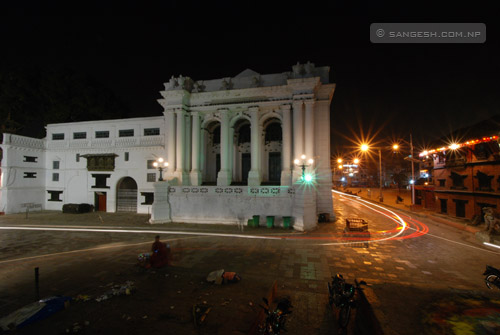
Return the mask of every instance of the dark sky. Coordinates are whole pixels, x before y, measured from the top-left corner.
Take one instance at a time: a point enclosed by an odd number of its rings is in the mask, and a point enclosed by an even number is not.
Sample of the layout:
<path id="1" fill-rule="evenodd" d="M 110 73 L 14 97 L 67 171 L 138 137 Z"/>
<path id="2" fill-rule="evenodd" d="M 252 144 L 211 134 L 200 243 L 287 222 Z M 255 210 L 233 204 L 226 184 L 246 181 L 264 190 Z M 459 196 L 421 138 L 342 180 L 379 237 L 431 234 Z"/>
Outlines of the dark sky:
<path id="1" fill-rule="evenodd" d="M 162 109 L 157 102 L 164 83 L 172 76 L 181 74 L 197 80 L 234 76 L 248 67 L 262 74 L 289 71 L 294 63 L 311 61 L 318 66 L 331 66 L 331 80 L 338 85 L 332 103 L 332 144 L 339 146 L 350 143 L 345 138 L 373 136 L 379 131 L 376 140 L 382 142 L 389 138 L 407 137 L 411 131 L 418 144 L 445 135 L 453 129 L 500 113 L 500 64 L 499 31 L 493 9 L 477 4 L 466 7 L 451 3 L 448 7 L 438 8 L 432 3 L 405 4 L 405 8 L 377 5 L 351 6 L 312 2 L 286 3 L 280 7 L 258 2 L 242 2 L 244 7 L 235 7 L 233 2 L 184 1 L 144 2 L 141 7 L 127 0 L 113 6 L 98 3 L 70 8 L 67 2 L 42 6 L 25 3 L 2 6 L 0 13 L 2 37 L 0 59 L 4 66 L 19 64 L 37 64 L 41 66 L 59 64 L 89 73 L 115 92 L 136 116 L 161 115 Z M 481 44 L 370 44 L 369 27 L 372 22 L 484 22 L 487 27 L 487 43 Z"/>

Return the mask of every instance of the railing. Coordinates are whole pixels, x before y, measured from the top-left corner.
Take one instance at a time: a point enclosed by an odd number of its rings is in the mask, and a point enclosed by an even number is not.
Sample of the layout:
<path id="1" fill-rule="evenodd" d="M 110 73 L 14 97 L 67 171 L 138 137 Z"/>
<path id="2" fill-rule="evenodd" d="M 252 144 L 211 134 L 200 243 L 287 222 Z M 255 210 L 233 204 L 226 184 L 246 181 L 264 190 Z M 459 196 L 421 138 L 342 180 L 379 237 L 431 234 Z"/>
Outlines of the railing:
<path id="1" fill-rule="evenodd" d="M 45 147 L 45 140 L 27 137 L 18 135 L 10 134 L 4 134 L 3 144 L 8 144 L 21 147 L 32 148 L 44 149 Z"/>
<path id="2" fill-rule="evenodd" d="M 206 195 L 211 196 L 215 195 L 222 196 L 243 196 L 266 197 L 287 197 L 295 195 L 295 190 L 293 187 L 285 186 L 259 186 L 255 187 L 249 186 L 170 186 L 169 191 L 171 195 L 185 195 L 189 194 L 202 196 Z"/>
<path id="3" fill-rule="evenodd" d="M 96 148 L 119 147 L 137 147 L 160 146 L 164 143 L 164 135 L 158 135 L 156 136 L 132 137 L 115 138 L 117 139 L 110 138 L 88 139 L 64 140 L 47 140 L 47 147 L 50 149 L 77 148 Z M 24 138 L 20 140 L 16 139 L 16 143 L 3 143 L 8 144 L 30 147 L 38 147 L 43 148 L 45 141 L 31 138 Z M 39 141 L 43 144 L 38 143 L 35 141 Z M 10 135 L 13 137 L 17 135 Z M 28 141 L 30 140 L 36 140 L 34 141 Z"/>

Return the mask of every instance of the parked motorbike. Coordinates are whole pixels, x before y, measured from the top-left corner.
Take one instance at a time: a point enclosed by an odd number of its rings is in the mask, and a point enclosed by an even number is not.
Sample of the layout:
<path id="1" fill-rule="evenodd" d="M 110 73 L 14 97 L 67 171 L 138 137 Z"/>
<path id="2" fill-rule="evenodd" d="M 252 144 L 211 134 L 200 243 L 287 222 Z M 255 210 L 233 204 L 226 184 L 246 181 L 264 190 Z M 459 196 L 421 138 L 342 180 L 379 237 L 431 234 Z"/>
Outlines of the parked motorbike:
<path id="1" fill-rule="evenodd" d="M 260 305 L 264 310 L 266 314 L 265 322 L 261 325 L 259 329 L 259 333 L 264 335 L 275 335 L 279 334 L 283 330 L 287 331 L 285 330 L 286 315 L 287 315 L 292 313 L 291 308 L 293 307 L 290 300 L 287 298 L 283 298 L 279 300 L 276 308 L 272 312 L 270 309 L 268 300 L 265 298 L 263 298 L 265 305 Z"/>
<path id="2" fill-rule="evenodd" d="M 355 307 L 355 290 L 358 289 L 360 284 L 366 285 L 366 282 L 362 281 L 358 283 L 355 279 L 355 286 L 351 284 L 348 284 L 340 273 L 337 273 L 328 284 L 329 300 L 329 304 L 333 309 L 333 305 L 340 310 L 338 319 L 340 328 L 346 328 L 348 324 L 350 319 L 351 309 Z"/>
<path id="3" fill-rule="evenodd" d="M 485 272 L 482 274 L 486 276 L 485 279 L 486 286 L 490 289 L 500 289 L 500 270 L 491 266 L 487 265 L 486 268 Z"/>

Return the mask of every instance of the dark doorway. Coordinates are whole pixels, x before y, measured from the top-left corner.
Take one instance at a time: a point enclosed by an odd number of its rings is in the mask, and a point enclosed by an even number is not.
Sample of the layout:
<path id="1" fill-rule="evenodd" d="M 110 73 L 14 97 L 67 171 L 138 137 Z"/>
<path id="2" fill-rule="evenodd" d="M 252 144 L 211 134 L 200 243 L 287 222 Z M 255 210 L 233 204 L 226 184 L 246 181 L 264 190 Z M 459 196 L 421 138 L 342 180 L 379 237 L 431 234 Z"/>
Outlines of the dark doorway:
<path id="1" fill-rule="evenodd" d="M 106 196 L 106 192 L 95 192 L 95 211 L 101 211 L 106 212 L 106 204 L 107 200 Z"/>
<path id="2" fill-rule="evenodd" d="M 120 181 L 118 182 L 117 189 L 117 211 L 122 212 L 137 212 L 137 184 L 133 178 L 129 177 L 125 177 Z"/>
<path id="3" fill-rule="evenodd" d="M 456 204 L 456 216 L 459 217 L 465 217 L 465 204 L 468 202 L 464 200 L 454 200 Z"/>
<path id="4" fill-rule="evenodd" d="M 249 153 L 243 153 L 242 156 L 242 182 L 245 184 L 249 183 L 248 182 L 248 175 L 251 168 L 251 154 Z"/>
<path id="5" fill-rule="evenodd" d="M 221 168 L 221 156 L 220 154 L 216 154 L 216 179 L 218 178 L 218 174 Z"/>
<path id="6" fill-rule="evenodd" d="M 269 153 L 269 176 L 268 178 L 269 182 L 275 183 L 279 184 L 281 175 L 281 153 L 279 152 L 273 152 Z"/>
<path id="7" fill-rule="evenodd" d="M 440 205 L 441 213 L 446 214 L 447 214 L 447 199 L 439 199 L 440 201 Z"/>

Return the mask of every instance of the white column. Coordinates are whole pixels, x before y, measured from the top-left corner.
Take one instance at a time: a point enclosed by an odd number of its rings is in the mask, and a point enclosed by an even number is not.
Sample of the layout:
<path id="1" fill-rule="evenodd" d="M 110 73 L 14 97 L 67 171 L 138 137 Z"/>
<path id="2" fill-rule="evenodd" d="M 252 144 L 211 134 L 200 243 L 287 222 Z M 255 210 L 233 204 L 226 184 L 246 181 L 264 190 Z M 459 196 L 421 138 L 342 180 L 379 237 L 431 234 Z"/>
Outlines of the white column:
<path id="1" fill-rule="evenodd" d="M 303 101 L 293 101 L 293 144 L 294 148 L 293 153 L 294 153 L 293 160 L 300 159 L 301 155 L 305 154 L 304 149 L 304 132 Z M 294 182 L 300 178 L 302 174 L 301 169 L 295 166 L 294 170 L 293 180 Z"/>
<path id="2" fill-rule="evenodd" d="M 174 110 L 169 110 L 171 111 L 166 112 L 167 126 L 167 139 L 168 137 L 167 144 L 167 161 L 169 164 L 168 170 L 166 176 L 167 179 L 171 179 L 174 175 L 173 171 L 174 172 L 176 168 L 176 121 L 175 117 L 176 117 Z"/>
<path id="3" fill-rule="evenodd" d="M 181 108 L 176 110 L 177 118 L 177 124 L 176 133 L 177 137 L 176 154 L 176 167 L 175 174 L 179 181 L 179 185 L 184 185 L 188 183 L 187 174 L 184 166 L 185 148 L 185 111 Z"/>
<path id="4" fill-rule="evenodd" d="M 192 112 L 192 155 L 191 159 L 192 161 L 192 169 L 190 175 L 191 185 L 197 186 L 201 185 L 200 160 L 200 121 L 199 112 Z"/>
<path id="5" fill-rule="evenodd" d="M 191 138 L 191 118 L 190 113 L 185 115 L 185 121 L 185 154 L 184 156 L 185 160 L 184 167 L 187 173 L 191 171 L 191 148 L 192 150 L 191 143 L 192 143 Z"/>
<path id="6" fill-rule="evenodd" d="M 308 100 L 304 102 L 305 106 L 305 124 L 304 122 L 305 128 L 305 154 L 308 159 L 314 159 L 314 129 L 314 100 Z"/>
<path id="7" fill-rule="evenodd" d="M 261 182 L 260 168 L 259 167 L 260 144 L 259 117 L 259 107 L 250 107 L 249 111 L 251 114 L 251 169 L 249 173 L 248 180 L 248 186 L 259 186 Z"/>
<path id="8" fill-rule="evenodd" d="M 292 160 L 291 156 L 292 152 L 291 120 L 290 109 L 290 105 L 281 105 L 282 116 L 282 163 L 281 182 L 281 186 L 291 185 L 291 166 Z"/>
<path id="9" fill-rule="evenodd" d="M 217 179 L 217 185 L 222 186 L 229 186 L 231 182 L 231 178 L 229 166 L 229 109 L 221 109 L 219 110 L 221 117 L 221 141 L 220 145 L 221 151 L 221 169 L 219 172 Z"/>

